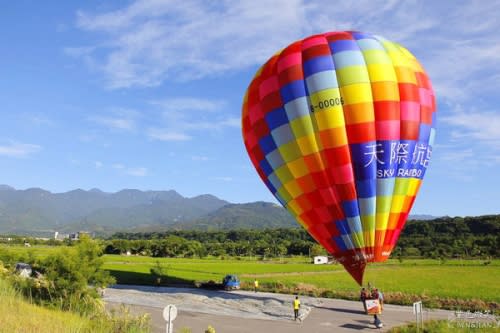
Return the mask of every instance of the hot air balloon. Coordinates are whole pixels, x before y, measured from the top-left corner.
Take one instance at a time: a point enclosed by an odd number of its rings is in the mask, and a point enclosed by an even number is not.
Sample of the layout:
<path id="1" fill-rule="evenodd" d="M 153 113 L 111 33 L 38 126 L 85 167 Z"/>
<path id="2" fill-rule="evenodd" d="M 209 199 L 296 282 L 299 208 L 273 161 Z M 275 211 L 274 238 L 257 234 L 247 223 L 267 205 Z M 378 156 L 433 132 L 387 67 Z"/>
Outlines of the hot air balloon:
<path id="1" fill-rule="evenodd" d="M 415 57 L 404 47 L 381 37 L 365 33 L 341 31 L 319 34 L 294 42 L 270 58 L 257 72 L 246 92 L 242 109 L 242 130 L 245 147 L 258 174 L 275 197 L 318 242 L 341 263 L 361 286 L 366 263 L 383 262 L 388 258 L 396 243 L 416 197 L 430 160 L 435 133 L 435 96 L 428 76 Z"/>

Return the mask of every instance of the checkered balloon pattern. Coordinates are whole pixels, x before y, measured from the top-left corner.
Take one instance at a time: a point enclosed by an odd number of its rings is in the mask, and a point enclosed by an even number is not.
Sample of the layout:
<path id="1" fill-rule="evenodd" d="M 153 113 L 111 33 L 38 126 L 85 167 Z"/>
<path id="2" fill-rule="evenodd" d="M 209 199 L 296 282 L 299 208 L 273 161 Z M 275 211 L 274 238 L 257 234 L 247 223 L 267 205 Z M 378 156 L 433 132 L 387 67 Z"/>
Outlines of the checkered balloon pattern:
<path id="1" fill-rule="evenodd" d="M 368 262 L 382 262 L 388 258 L 395 245 L 413 204 L 430 160 L 435 133 L 436 101 L 429 78 L 415 57 L 404 47 L 381 37 L 359 32 L 328 32 L 296 41 L 270 58 L 258 71 L 247 89 L 242 109 L 242 129 L 245 146 L 252 162 L 262 180 L 277 199 L 309 233 L 319 243 L 340 262 L 358 283 L 362 284 L 364 270 Z"/>

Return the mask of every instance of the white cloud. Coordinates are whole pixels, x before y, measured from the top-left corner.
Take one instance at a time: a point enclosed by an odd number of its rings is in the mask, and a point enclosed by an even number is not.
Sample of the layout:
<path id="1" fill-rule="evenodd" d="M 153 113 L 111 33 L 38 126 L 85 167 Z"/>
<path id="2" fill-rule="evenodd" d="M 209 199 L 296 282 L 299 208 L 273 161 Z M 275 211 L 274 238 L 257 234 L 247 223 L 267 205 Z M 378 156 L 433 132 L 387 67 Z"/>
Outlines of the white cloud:
<path id="1" fill-rule="evenodd" d="M 182 127 L 188 130 L 220 130 L 226 127 L 240 127 L 241 121 L 239 118 L 231 117 L 229 118 L 224 118 L 216 119 L 209 121 L 208 120 L 204 121 L 197 121 L 187 122 L 181 125 Z"/>
<path id="2" fill-rule="evenodd" d="M 206 156 L 201 156 L 193 155 L 192 157 L 191 155 L 191 160 L 196 161 L 207 161 L 210 159 Z"/>
<path id="3" fill-rule="evenodd" d="M 84 134 L 79 136 L 79 140 L 82 142 L 87 143 L 94 141 L 96 138 L 97 137 L 93 134 Z"/>
<path id="4" fill-rule="evenodd" d="M 455 163 L 464 161 L 474 156 L 474 154 L 473 150 L 469 148 L 470 149 L 460 150 L 448 150 L 444 151 L 439 155 L 439 159 L 446 162 L 451 162 Z"/>
<path id="5" fill-rule="evenodd" d="M 46 116 L 42 114 L 29 114 L 27 113 L 22 115 L 22 118 L 26 121 L 36 126 L 42 127 L 43 126 L 53 126 L 55 123 L 50 119 Z"/>
<path id="6" fill-rule="evenodd" d="M 0 155 L 4 156 L 21 158 L 26 157 L 35 153 L 39 152 L 42 148 L 41 146 L 34 144 L 29 144 L 14 142 L 10 142 L 6 144 L 0 144 Z"/>
<path id="7" fill-rule="evenodd" d="M 83 30 L 104 34 L 110 39 L 99 49 L 105 53 L 104 57 L 99 57 L 96 50 L 93 55 L 100 62 L 101 70 L 106 76 L 110 88 L 121 88 L 135 86 L 156 86 L 166 79 L 187 80 L 220 75 L 221 73 L 254 65 L 263 61 L 275 52 L 276 48 L 282 47 L 285 41 L 300 35 L 300 23 L 305 21 L 302 14 L 304 6 L 300 1 L 279 0 L 272 6 L 265 6 L 257 1 L 237 1 L 213 3 L 187 0 L 181 6 L 176 2 L 154 1 L 137 1 L 122 9 L 96 14 L 81 11 L 77 13 L 77 26 Z"/>
<path id="8" fill-rule="evenodd" d="M 433 160 L 444 167 L 441 170 L 445 175 L 461 181 L 473 181 L 479 175 L 478 170 L 482 170 L 486 167 L 498 168 L 500 164 L 500 158 L 498 158 L 500 151 L 500 134 L 498 130 L 500 127 L 500 114 L 490 111 L 479 111 L 472 107 L 466 109 L 460 105 L 448 105 L 449 109 L 446 113 L 446 115 L 439 118 L 439 127 L 443 129 L 445 137 L 437 141 L 444 141 L 445 143 L 436 145 L 433 154 Z"/>
<path id="9" fill-rule="evenodd" d="M 462 112 L 458 112 L 450 116 L 441 118 L 441 120 L 446 122 L 450 125 L 461 128 L 460 132 L 458 129 L 452 132 L 455 137 L 466 138 L 470 138 L 500 149 L 500 114 L 493 112 L 482 112 L 474 110 L 468 113 Z"/>
<path id="10" fill-rule="evenodd" d="M 137 177 L 143 177 L 148 176 L 149 172 L 148 168 L 144 167 L 129 167 L 122 163 L 114 163 L 109 166 L 110 169 L 116 170 L 117 173 L 124 175 L 132 176 Z M 97 169 L 103 169 L 106 165 L 100 161 L 94 161 L 93 166 Z M 70 163 L 77 165 L 81 164 L 79 160 L 74 159 L 70 159 Z"/>
<path id="11" fill-rule="evenodd" d="M 366 0 L 337 2 L 333 6 L 321 1 L 281 0 L 272 2 L 239 0 L 214 2 L 184 0 L 180 6 L 176 1 L 138 0 L 117 9 L 95 12 L 78 11 L 76 17 L 77 27 L 88 34 L 95 34 L 97 41 L 91 46 L 77 46 L 66 49 L 66 53 L 83 59 L 101 72 L 110 88 L 124 88 L 138 86 L 156 86 L 167 80 L 190 80 L 223 75 L 260 65 L 278 50 L 293 41 L 314 33 L 337 30 L 357 30 L 371 32 L 401 43 L 414 53 L 429 73 L 439 100 L 469 101 L 500 91 L 500 46 L 499 21 L 494 13 L 500 12 L 500 1 L 456 1 L 452 3 L 431 1 L 378 1 Z M 187 108 L 190 103 L 180 101 L 182 105 L 172 105 L 178 110 L 183 105 Z"/>
<path id="12" fill-rule="evenodd" d="M 102 115 L 89 117 L 89 120 L 110 129 L 114 129 L 126 131 L 133 131 L 136 127 L 136 119 L 139 115 L 138 111 L 122 108 L 112 108 L 110 114 L 111 115 Z"/>
<path id="13" fill-rule="evenodd" d="M 466 109 L 461 105 L 450 106 L 450 111 L 440 118 L 440 122 L 447 127 L 449 134 L 449 143 L 453 145 L 453 149 L 447 150 L 447 154 L 453 154 L 453 152 L 464 152 L 469 150 L 460 147 L 470 147 L 473 151 L 473 158 L 487 164 L 498 164 L 498 158 L 496 158 L 500 152 L 500 113 L 492 111 L 480 111 L 473 107 L 469 107 Z"/>
<path id="14" fill-rule="evenodd" d="M 226 128 L 239 128 L 241 120 L 238 118 L 226 115 L 224 109 L 226 105 L 226 101 L 205 99 L 186 97 L 180 98 L 172 98 L 159 101 L 152 101 L 151 104 L 159 109 L 162 115 L 162 127 L 156 127 L 148 129 L 148 135 L 151 139 L 165 141 L 187 141 L 193 139 L 196 133 L 202 131 L 214 132 L 222 130 Z"/>
<path id="15" fill-rule="evenodd" d="M 222 176 L 220 177 L 213 177 L 212 179 L 219 181 L 229 182 L 233 181 L 233 178 L 232 177 Z"/>
<path id="16" fill-rule="evenodd" d="M 148 169 L 144 167 L 139 167 L 135 168 L 127 168 L 125 172 L 125 174 L 132 176 L 139 177 L 144 177 L 148 175 Z"/>
<path id="17" fill-rule="evenodd" d="M 149 170 L 145 167 L 129 167 L 125 165 L 122 163 L 115 163 L 111 165 L 111 168 L 115 170 L 121 174 L 126 175 L 137 177 L 144 177 L 148 175 L 149 174 Z"/>
<path id="18" fill-rule="evenodd" d="M 151 104 L 159 107 L 166 112 L 177 112 L 186 111 L 190 112 L 195 111 L 211 112 L 215 111 L 219 111 L 226 106 L 226 102 L 222 100 L 213 100 L 197 98 L 189 97 L 179 97 L 175 98 L 171 98 L 160 100 L 151 101 Z"/>
<path id="19" fill-rule="evenodd" d="M 63 53 L 68 56 L 77 59 L 81 59 L 86 66 L 93 71 L 97 70 L 98 72 L 100 69 L 100 65 L 98 64 L 98 60 L 94 57 L 93 53 L 99 49 L 94 46 L 83 46 L 81 47 L 67 47 L 63 49 Z"/>
<path id="20" fill-rule="evenodd" d="M 223 127 L 227 127 L 240 128 L 241 124 L 241 119 L 238 117 L 229 117 L 225 119 L 224 119 L 219 122 L 219 126 Z"/>
<path id="21" fill-rule="evenodd" d="M 67 47 L 63 49 L 63 52 L 67 55 L 78 58 L 78 57 L 82 57 L 91 55 L 92 53 L 96 48 L 94 47 Z"/>
<path id="22" fill-rule="evenodd" d="M 98 116 L 96 117 L 92 117 L 91 120 L 95 121 L 95 122 L 108 127 L 118 129 L 126 130 L 130 130 L 134 128 L 134 122 L 129 119 L 114 118 L 108 117 L 102 117 Z"/>
<path id="23" fill-rule="evenodd" d="M 184 133 L 183 133 L 173 130 L 156 128 L 152 128 L 148 130 L 148 135 L 151 139 L 155 140 L 164 141 L 187 141 L 192 139 L 192 137 Z"/>

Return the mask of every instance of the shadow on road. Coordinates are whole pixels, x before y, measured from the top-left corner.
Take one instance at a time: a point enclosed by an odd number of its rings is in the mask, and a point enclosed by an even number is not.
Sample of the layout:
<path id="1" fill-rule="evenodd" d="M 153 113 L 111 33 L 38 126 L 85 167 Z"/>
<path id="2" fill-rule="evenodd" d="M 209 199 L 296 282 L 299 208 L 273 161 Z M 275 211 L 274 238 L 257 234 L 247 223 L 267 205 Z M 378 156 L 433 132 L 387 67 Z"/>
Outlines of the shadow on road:
<path id="1" fill-rule="evenodd" d="M 364 311 L 360 310 L 354 310 L 342 308 L 320 307 L 322 306 L 312 306 L 315 308 L 319 309 L 330 310 L 336 312 L 340 312 L 353 314 L 357 314 L 366 315 L 366 314 Z"/>
<path id="2" fill-rule="evenodd" d="M 157 282 L 155 277 L 151 273 L 133 272 L 117 270 L 113 270 L 109 270 L 110 275 L 114 277 L 119 285 L 125 285 L 152 286 L 156 287 Z M 170 276 L 162 277 L 161 286 L 174 285 L 186 287 L 191 287 L 194 285 L 194 281 Z"/>
<path id="3" fill-rule="evenodd" d="M 272 300 L 281 303 L 287 302 L 281 298 L 258 293 L 252 294 L 247 293 L 243 295 L 235 293 L 235 292 L 219 290 L 200 289 L 189 287 L 161 286 L 141 285 L 119 284 L 108 287 L 111 289 L 126 289 L 149 292 L 171 294 L 171 295 L 179 293 L 187 293 L 204 296 L 211 298 L 216 297 L 222 297 L 228 300 L 236 300 L 251 299 L 264 302 Z M 290 302 L 292 302 L 294 295 L 290 295 Z"/>
<path id="4" fill-rule="evenodd" d="M 377 329 L 373 326 L 362 325 L 354 324 L 343 324 L 345 325 L 340 325 L 340 327 L 356 330 L 358 330 Z"/>

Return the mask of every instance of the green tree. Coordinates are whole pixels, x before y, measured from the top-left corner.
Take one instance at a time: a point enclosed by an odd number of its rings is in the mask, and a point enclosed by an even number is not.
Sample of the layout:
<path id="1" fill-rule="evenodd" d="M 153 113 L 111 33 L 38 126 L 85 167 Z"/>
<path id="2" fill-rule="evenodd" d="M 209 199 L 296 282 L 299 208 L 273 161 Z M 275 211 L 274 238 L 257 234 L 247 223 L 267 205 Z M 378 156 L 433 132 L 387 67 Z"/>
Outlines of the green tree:
<path id="1" fill-rule="evenodd" d="M 159 286 L 163 283 L 165 283 L 167 278 L 168 278 L 168 270 L 170 269 L 170 265 L 166 265 L 162 263 L 158 260 L 156 260 L 154 267 L 150 269 L 150 272 L 154 278 L 154 280 L 157 286 Z"/>
<path id="2" fill-rule="evenodd" d="M 115 281 L 109 274 L 109 272 L 102 269 L 104 262 L 102 258 L 103 252 L 102 247 L 98 243 L 87 236 L 83 235 L 75 248 L 76 252 L 76 259 L 81 267 L 79 270 L 86 282 L 94 286 L 102 288 Z"/>
<path id="3" fill-rule="evenodd" d="M 327 254 L 326 250 L 320 245 L 319 244 L 315 244 L 311 246 L 310 251 L 310 255 L 314 257 L 314 256 L 325 255 Z"/>
<path id="4" fill-rule="evenodd" d="M 97 288 L 102 288 L 115 281 L 108 273 L 102 269 L 103 262 L 101 257 L 102 249 L 98 243 L 84 235 L 73 248 L 62 249 L 53 255 L 37 261 L 34 265 L 34 269 L 42 273 L 39 277 L 32 279 L 15 280 L 16 285 L 27 295 L 31 296 L 34 301 L 40 304 L 50 304 L 55 305 L 64 310 L 73 310 L 85 314 L 92 313 L 100 304 L 96 300 L 98 296 Z"/>

